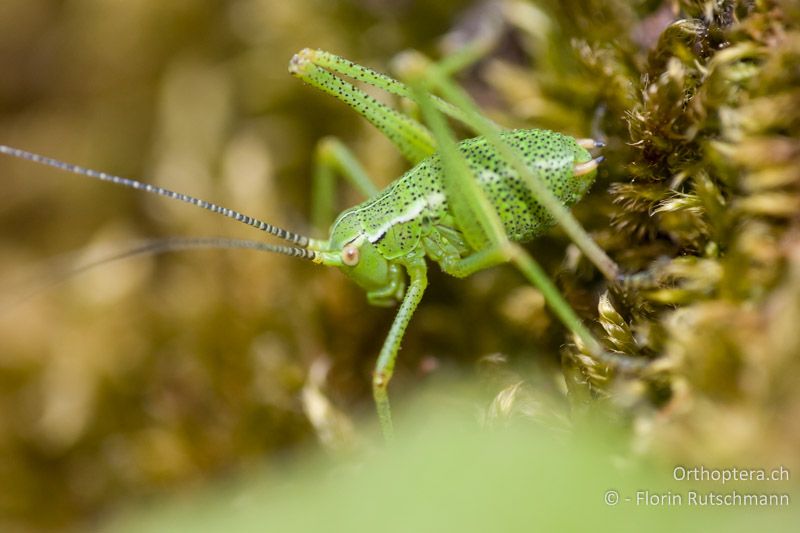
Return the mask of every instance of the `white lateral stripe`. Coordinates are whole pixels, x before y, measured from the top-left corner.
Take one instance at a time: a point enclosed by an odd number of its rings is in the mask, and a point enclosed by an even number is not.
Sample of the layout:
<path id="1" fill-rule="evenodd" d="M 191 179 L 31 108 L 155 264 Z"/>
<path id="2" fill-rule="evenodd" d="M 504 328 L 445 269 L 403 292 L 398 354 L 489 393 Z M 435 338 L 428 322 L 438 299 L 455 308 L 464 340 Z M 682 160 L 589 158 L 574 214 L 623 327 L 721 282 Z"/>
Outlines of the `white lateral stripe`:
<path id="1" fill-rule="evenodd" d="M 381 239 L 394 225 L 405 223 L 410 221 L 419 216 L 428 204 L 427 200 L 424 198 L 420 198 L 409 206 L 407 211 L 389 220 L 379 227 L 375 232 L 368 234 L 367 239 L 368 237 L 369 242 L 374 243 Z"/>
<path id="2" fill-rule="evenodd" d="M 430 209 L 433 210 L 437 209 L 445 202 L 446 198 L 444 194 L 440 192 L 432 193 L 427 197 L 427 203 Z"/>

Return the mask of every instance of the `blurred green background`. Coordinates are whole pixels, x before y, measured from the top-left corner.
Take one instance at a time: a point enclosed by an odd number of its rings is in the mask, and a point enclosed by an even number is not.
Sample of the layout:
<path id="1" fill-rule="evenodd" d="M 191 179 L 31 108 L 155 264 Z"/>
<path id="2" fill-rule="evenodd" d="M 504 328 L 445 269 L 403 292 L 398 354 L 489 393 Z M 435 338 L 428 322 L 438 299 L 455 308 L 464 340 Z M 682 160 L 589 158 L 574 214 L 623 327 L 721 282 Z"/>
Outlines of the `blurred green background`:
<path id="1" fill-rule="evenodd" d="M 299 232 L 307 232 L 313 147 L 326 134 L 343 138 L 378 182 L 388 183 L 406 168 L 391 145 L 349 109 L 288 75 L 291 55 L 305 47 L 326 49 L 385 72 L 396 53 L 412 47 L 438 57 L 441 41 L 500 21 L 499 42 L 485 60 L 459 78 L 489 114 L 507 126 L 549 128 L 578 136 L 605 137 L 608 158 L 591 195 L 574 210 L 603 246 L 630 271 L 645 268 L 658 258 L 670 259 L 669 285 L 630 299 L 612 293 L 556 228 L 530 248 L 563 288 L 571 303 L 611 350 L 659 360 L 645 375 L 619 377 L 586 358 L 544 306 L 541 296 L 510 268 L 496 268 L 459 281 L 431 269 L 431 286 L 406 335 L 391 392 L 395 404 L 424 414 L 431 407 L 411 402 L 422 385 L 453 378 L 479 381 L 476 394 L 446 388 L 429 401 L 475 415 L 488 428 L 511 421 L 557 433 L 570 432 L 588 419 L 599 421 L 613 436 L 585 431 L 586 442 L 614 442 L 624 462 L 640 456 L 755 466 L 798 465 L 800 436 L 796 320 L 800 281 L 798 233 L 798 82 L 798 12 L 792 1 L 751 2 L 653 1 L 426 2 L 411 0 L 254 0 L 202 1 L 4 0 L 0 5 L 0 142 L 208 199 Z M 112 262 L 53 285 L 59 273 L 159 236 L 217 236 L 260 238 L 254 231 L 201 210 L 3 157 L 0 232 L 0 530 L 82 528 L 130 507 L 257 471 L 259 486 L 282 487 L 286 477 L 276 470 L 301 450 L 320 448 L 355 459 L 371 456 L 376 431 L 369 385 L 371 369 L 395 311 L 369 307 L 363 294 L 339 273 L 287 258 L 242 251 L 183 252 Z M 344 186 L 337 203 L 342 209 L 360 200 Z M 434 431 L 431 443 L 450 443 Z"/>

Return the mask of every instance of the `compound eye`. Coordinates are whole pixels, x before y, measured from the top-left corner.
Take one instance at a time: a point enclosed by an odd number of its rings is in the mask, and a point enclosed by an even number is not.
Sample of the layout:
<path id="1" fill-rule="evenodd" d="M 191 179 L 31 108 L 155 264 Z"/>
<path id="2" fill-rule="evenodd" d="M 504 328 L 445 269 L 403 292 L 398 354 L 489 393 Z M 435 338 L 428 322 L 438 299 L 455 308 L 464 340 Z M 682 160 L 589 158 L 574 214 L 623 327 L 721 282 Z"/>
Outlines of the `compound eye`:
<path id="1" fill-rule="evenodd" d="M 348 266 L 355 266 L 358 264 L 360 257 L 359 248 L 352 244 L 348 244 L 343 248 L 341 256 L 344 264 Z"/>

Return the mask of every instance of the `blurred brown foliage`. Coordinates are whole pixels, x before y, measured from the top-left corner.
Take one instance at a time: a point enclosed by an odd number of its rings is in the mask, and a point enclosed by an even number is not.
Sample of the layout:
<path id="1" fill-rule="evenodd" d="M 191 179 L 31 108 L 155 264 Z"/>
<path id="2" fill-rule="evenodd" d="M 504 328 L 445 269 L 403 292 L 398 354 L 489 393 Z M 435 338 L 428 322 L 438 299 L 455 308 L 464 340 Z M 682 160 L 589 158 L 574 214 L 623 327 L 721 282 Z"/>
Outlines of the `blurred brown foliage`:
<path id="1" fill-rule="evenodd" d="M 297 262 L 250 253 L 177 253 L 112 262 L 52 286 L 47 281 L 64 270 L 127 249 L 145 238 L 180 235 L 260 236 L 204 212 L 5 158 L 0 162 L 4 193 L 0 214 L 0 499 L 0 530 L 22 524 L 55 527 L 92 519 L 127 498 L 148 496 L 243 469 L 314 438 L 299 397 L 310 362 L 325 355 L 335 362 L 336 398 L 347 409 L 369 409 L 366 382 L 375 348 L 391 311 L 374 311 L 340 275 Z M 289 77 L 286 67 L 294 52 L 308 46 L 328 49 L 381 68 L 397 49 L 430 45 L 456 13 L 456 3 L 387 2 L 236 0 L 103 2 L 99 1 L 11 0 L 0 3 L 0 137 L 4 143 L 199 196 L 306 232 L 313 143 L 325 134 L 336 134 L 352 145 L 373 174 L 387 182 L 402 170 L 390 146 L 346 108 Z M 353 194 L 342 197 L 341 207 L 356 200 Z"/>

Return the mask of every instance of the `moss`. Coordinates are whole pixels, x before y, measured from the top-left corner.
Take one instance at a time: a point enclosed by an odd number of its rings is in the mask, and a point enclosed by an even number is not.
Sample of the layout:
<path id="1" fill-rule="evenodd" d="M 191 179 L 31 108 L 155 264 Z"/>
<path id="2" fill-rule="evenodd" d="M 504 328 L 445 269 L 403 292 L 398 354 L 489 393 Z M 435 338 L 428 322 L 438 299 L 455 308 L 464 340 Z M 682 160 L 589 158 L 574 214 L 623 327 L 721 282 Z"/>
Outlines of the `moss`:
<path id="1" fill-rule="evenodd" d="M 585 318 L 600 325 L 595 330 L 611 351 L 652 361 L 647 370 L 634 375 L 603 368 L 577 349 L 566 349 L 572 393 L 582 388 L 617 405 L 638 431 L 636 436 L 655 450 L 678 456 L 701 456 L 701 450 L 727 449 L 726 455 L 787 461 L 776 441 L 798 443 L 798 434 L 784 425 L 787 418 L 797 417 L 798 393 L 787 393 L 787 383 L 797 371 L 796 332 L 778 317 L 792 314 L 800 216 L 800 91 L 800 21 L 796 4 L 789 1 L 719 1 L 711 2 L 540 2 L 513 5 L 516 12 L 530 17 L 513 19 L 532 67 L 508 66 L 501 57 L 489 66 L 487 80 L 512 103 L 521 90 L 515 84 L 531 84 L 538 109 L 557 128 L 570 131 L 576 120 L 564 120 L 559 111 L 581 101 L 582 127 L 607 140 L 605 181 L 577 211 L 604 248 L 638 281 L 624 290 L 611 286 L 600 299 L 597 314 L 585 312 Z M 737 419 L 760 433 L 733 441 Z M 573 261 L 569 269 L 595 288 L 598 281 Z M 731 423 L 718 433 L 698 429 L 720 417 Z M 510 68 L 515 72 L 514 85 L 491 76 Z M 783 390 L 778 401 L 769 390 Z"/>

